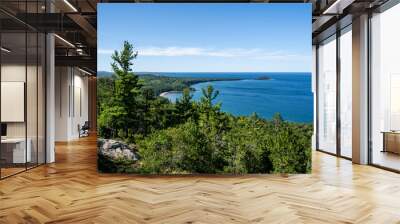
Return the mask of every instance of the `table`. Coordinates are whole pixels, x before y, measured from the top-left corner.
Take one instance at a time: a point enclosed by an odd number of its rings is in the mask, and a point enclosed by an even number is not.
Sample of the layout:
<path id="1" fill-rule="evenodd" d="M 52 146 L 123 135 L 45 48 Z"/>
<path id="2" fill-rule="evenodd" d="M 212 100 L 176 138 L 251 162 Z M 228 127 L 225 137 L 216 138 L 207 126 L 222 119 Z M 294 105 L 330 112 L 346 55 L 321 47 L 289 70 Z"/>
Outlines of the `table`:
<path id="1" fill-rule="evenodd" d="M 23 138 L 6 138 L 1 140 L 2 159 L 5 159 L 7 164 L 8 163 L 18 164 L 22 163 L 31 162 L 31 156 L 32 158 L 31 149 L 32 142 L 30 138 L 27 139 Z M 25 146 L 26 142 L 28 143 L 25 152 Z"/>
<path id="2" fill-rule="evenodd" d="M 400 154 L 400 131 L 384 131 L 380 133 L 384 134 L 383 135 L 383 148 L 382 152 L 389 152 L 393 153 Z"/>

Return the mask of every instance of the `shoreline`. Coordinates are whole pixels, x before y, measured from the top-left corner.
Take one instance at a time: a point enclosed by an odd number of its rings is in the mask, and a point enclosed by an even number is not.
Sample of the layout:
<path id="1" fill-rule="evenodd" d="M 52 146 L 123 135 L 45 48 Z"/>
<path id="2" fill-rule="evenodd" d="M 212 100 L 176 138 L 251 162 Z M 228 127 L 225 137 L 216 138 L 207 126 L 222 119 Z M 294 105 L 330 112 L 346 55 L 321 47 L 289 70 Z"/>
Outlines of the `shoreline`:
<path id="1" fill-rule="evenodd" d="M 169 92 L 162 92 L 162 93 L 158 95 L 161 97 L 162 97 L 166 96 Z"/>
<path id="2" fill-rule="evenodd" d="M 237 81 L 250 80 L 254 80 L 265 81 L 272 80 L 272 78 L 268 77 L 258 77 L 260 78 L 250 79 L 235 78 L 221 79 L 216 79 L 202 80 L 198 80 L 191 82 L 188 88 L 190 88 L 191 92 L 193 92 L 195 91 L 193 87 L 191 86 L 201 83 L 208 82 L 212 82 L 231 81 Z M 168 98 L 165 96 L 171 93 L 181 93 L 184 91 L 182 90 L 173 90 L 169 91 L 165 91 L 160 93 L 159 96 L 161 97 Z"/>
<path id="3" fill-rule="evenodd" d="M 159 95 L 160 97 L 164 97 L 169 94 L 172 93 L 181 93 L 184 91 L 180 91 L 172 90 L 173 91 L 168 91 L 160 93 Z"/>
<path id="4" fill-rule="evenodd" d="M 208 82 L 212 82 L 229 81 L 238 81 L 247 80 L 245 79 L 219 79 L 211 80 L 213 79 L 208 79 L 206 80 L 196 80 L 191 82 L 187 88 L 189 88 L 191 92 L 194 92 L 196 90 L 191 86 L 201 83 Z M 181 93 L 184 91 L 182 90 L 172 90 L 168 91 L 165 91 L 160 93 L 159 96 L 162 97 L 166 98 L 166 94 L 167 95 L 171 93 Z"/>

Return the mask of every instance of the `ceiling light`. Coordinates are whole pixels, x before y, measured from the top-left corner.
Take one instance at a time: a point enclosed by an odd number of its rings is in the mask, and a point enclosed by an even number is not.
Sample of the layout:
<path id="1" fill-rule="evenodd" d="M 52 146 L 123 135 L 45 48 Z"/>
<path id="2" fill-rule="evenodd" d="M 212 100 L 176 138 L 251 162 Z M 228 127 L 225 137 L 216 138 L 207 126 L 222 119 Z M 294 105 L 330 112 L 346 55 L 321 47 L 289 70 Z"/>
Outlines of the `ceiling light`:
<path id="1" fill-rule="evenodd" d="M 79 48 L 77 48 L 76 51 L 78 54 L 79 55 L 83 55 L 84 54 L 83 49 Z"/>
<path id="2" fill-rule="evenodd" d="M 337 0 L 325 10 L 324 11 L 322 14 L 325 15 L 334 14 L 339 15 L 337 14 L 342 14 L 344 9 L 346 8 L 354 2 L 356 0 Z"/>
<path id="3" fill-rule="evenodd" d="M 75 45 L 74 45 L 70 42 L 60 36 L 56 34 L 53 35 L 65 43 L 73 48 L 75 48 Z"/>
<path id="4" fill-rule="evenodd" d="M 337 6 L 338 6 L 340 0 L 336 0 L 333 4 L 326 9 L 322 14 L 329 14 L 333 13 L 331 12 L 333 9 L 337 10 Z"/>
<path id="5" fill-rule="evenodd" d="M 7 53 L 10 53 L 12 51 L 6 48 L 2 47 L 0 48 L 2 52 L 3 51 Z"/>
<path id="6" fill-rule="evenodd" d="M 78 71 L 79 70 L 84 73 L 90 76 L 93 75 L 87 71 L 82 69 L 78 67 Z"/>
<path id="7" fill-rule="evenodd" d="M 78 11 L 68 0 L 64 0 L 64 3 L 68 5 L 74 12 L 78 12 Z"/>

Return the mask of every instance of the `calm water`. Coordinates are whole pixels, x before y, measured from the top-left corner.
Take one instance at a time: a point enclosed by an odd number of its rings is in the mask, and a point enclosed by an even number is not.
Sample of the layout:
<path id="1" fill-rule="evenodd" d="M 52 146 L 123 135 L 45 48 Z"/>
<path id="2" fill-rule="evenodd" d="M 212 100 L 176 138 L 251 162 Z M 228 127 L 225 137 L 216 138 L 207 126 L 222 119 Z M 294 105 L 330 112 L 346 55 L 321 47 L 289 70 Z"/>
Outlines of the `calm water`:
<path id="1" fill-rule="evenodd" d="M 215 77 L 224 78 L 241 78 L 245 80 L 237 81 L 223 81 L 199 83 L 191 86 L 197 90 L 193 94 L 196 101 L 202 96 L 201 88 L 211 85 L 221 93 L 214 102 L 221 102 L 223 111 L 229 112 L 235 115 L 249 115 L 255 112 L 260 116 L 266 118 L 271 118 L 277 112 L 281 113 L 285 120 L 300 122 L 312 122 L 313 118 L 313 98 L 311 90 L 311 73 L 162 73 L 161 75 L 176 77 L 192 77 L 211 78 Z M 164 95 L 173 102 L 182 95 L 174 92 Z M 261 76 L 267 76 L 271 78 L 270 80 L 253 80 Z"/>

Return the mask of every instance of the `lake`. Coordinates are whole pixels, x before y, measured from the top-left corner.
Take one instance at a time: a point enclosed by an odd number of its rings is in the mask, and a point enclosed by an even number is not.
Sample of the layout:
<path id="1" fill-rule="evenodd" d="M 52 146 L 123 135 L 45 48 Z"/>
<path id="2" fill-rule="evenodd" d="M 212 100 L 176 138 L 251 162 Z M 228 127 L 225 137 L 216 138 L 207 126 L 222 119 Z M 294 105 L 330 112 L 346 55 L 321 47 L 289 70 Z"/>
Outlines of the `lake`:
<path id="1" fill-rule="evenodd" d="M 202 95 L 201 89 L 209 85 L 213 85 L 214 89 L 218 90 L 220 93 L 215 102 L 221 102 L 223 111 L 231 113 L 235 115 L 250 115 L 255 112 L 261 117 L 268 119 L 272 117 L 275 113 L 279 112 L 285 120 L 297 122 L 302 122 L 311 123 L 313 120 L 313 95 L 311 89 L 311 73 L 214 73 L 210 72 L 204 73 L 187 73 L 182 72 L 178 73 L 157 73 L 164 76 L 178 77 L 213 78 L 239 78 L 244 80 L 234 81 L 220 81 L 199 83 L 191 86 L 195 89 L 194 96 L 194 100 L 198 100 Z M 173 102 L 182 95 L 180 93 L 174 92 L 170 92 L 162 95 Z M 268 76 L 272 79 L 267 80 L 256 80 L 256 77 Z"/>

